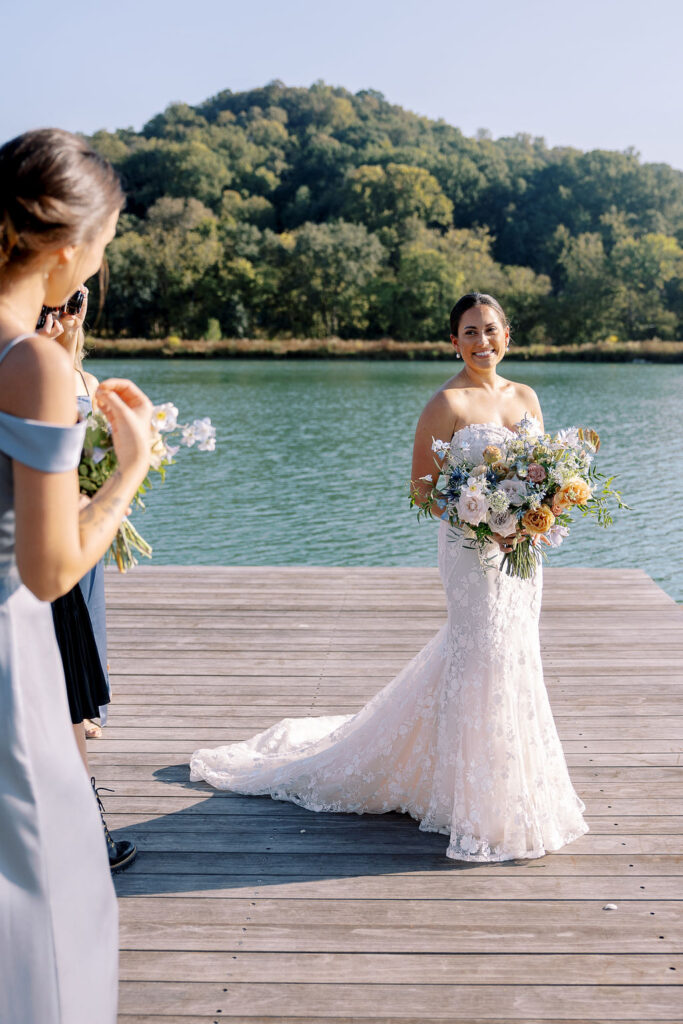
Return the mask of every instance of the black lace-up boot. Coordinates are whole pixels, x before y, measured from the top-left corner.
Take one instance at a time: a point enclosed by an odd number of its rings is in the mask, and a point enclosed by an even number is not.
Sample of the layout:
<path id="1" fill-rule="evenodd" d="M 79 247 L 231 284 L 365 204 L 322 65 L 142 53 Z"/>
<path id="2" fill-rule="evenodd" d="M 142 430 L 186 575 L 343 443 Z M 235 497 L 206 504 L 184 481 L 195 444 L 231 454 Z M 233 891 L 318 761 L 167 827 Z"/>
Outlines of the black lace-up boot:
<path id="1" fill-rule="evenodd" d="M 104 809 L 99 794 L 100 790 L 114 792 L 103 787 L 96 788 L 96 779 L 91 776 L 91 784 L 95 794 L 100 813 L 106 841 L 111 873 L 115 873 L 128 867 L 133 861 L 137 854 L 137 848 L 132 842 L 125 840 L 116 842 L 112 837 L 107 826 L 104 814 Z"/>

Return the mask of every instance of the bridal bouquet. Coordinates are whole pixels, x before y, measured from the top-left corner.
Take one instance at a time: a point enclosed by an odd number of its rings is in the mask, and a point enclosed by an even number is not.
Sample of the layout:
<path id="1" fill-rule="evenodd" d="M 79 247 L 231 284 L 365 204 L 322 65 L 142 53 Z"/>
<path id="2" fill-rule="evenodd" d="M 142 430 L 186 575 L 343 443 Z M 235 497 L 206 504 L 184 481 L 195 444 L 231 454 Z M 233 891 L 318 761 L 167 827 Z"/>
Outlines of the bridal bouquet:
<path id="1" fill-rule="evenodd" d="M 438 515 L 464 534 L 478 550 L 483 564 L 490 565 L 491 555 L 487 553 L 493 534 L 505 538 L 513 549 L 502 558 L 500 565 L 511 576 L 530 579 L 545 551 L 543 546 L 558 547 L 568 535 L 574 509 L 595 517 L 600 525 L 607 527 L 613 521 L 609 506 L 610 498 L 620 508 L 628 508 L 612 485 L 614 477 L 607 478 L 598 472 L 592 461 L 601 443 L 595 430 L 572 427 L 553 434 L 541 433 L 535 421 L 526 416 L 505 440 L 484 448 L 482 461 L 476 463 L 469 456 L 469 446 L 434 440 L 432 446 L 443 483 L 440 490 L 434 489 L 426 503 L 416 494 L 411 495 L 411 505 L 420 504 L 419 514 Z"/>
<path id="2" fill-rule="evenodd" d="M 150 436 L 151 470 L 158 474 L 163 483 L 167 466 L 173 464 L 181 446 L 190 448 L 196 445 L 199 451 L 214 451 L 216 446 L 216 432 L 209 418 L 197 419 L 188 424 L 178 424 L 178 410 L 171 402 L 154 406 Z M 80 492 L 90 497 L 96 494 L 113 473 L 118 464 L 109 423 L 103 413 L 95 411 L 88 417 L 83 451 L 78 471 Z M 129 520 L 125 517 L 105 557 L 108 562 L 115 561 L 121 573 L 139 563 L 135 554 L 150 558 L 153 550 Z M 152 485 L 149 473 L 138 489 L 132 503 L 135 508 L 145 510 L 144 496 Z"/>

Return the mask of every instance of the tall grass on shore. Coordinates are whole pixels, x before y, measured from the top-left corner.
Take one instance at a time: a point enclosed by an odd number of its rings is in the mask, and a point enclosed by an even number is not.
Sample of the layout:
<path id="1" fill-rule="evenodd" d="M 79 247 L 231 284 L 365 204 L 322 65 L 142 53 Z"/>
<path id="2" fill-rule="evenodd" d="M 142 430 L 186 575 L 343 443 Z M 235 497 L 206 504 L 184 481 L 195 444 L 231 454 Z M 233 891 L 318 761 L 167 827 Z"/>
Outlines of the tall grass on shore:
<path id="1" fill-rule="evenodd" d="M 157 358 L 290 358 L 356 358 L 382 360 L 453 360 L 453 349 L 449 342 L 400 342 L 392 339 L 370 340 L 349 340 L 336 338 L 316 339 L 223 339 L 218 341 L 169 339 L 90 339 L 89 349 L 92 357 Z M 507 359 L 615 362 L 643 361 L 665 363 L 683 362 L 683 341 L 665 341 L 656 338 L 642 341 L 604 341 L 571 345 L 534 344 L 511 347 Z"/>

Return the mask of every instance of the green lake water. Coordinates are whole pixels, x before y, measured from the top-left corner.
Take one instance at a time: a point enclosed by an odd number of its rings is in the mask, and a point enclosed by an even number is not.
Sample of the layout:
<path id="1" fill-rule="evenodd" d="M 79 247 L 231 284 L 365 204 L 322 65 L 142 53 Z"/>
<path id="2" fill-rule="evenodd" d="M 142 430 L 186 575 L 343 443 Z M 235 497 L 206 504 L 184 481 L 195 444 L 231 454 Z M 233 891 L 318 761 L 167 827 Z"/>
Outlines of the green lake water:
<path id="1" fill-rule="evenodd" d="M 209 415 L 218 431 L 218 450 L 213 454 L 182 450 L 165 483 L 150 493 L 145 514 L 136 514 L 137 527 L 153 545 L 157 564 L 281 565 L 436 565 L 436 523 L 418 522 L 406 499 L 414 430 L 419 413 L 430 395 L 457 367 L 446 363 L 229 360 L 91 360 L 87 367 L 98 376 L 130 376 L 157 402 L 172 401 L 180 410 L 181 421 Z M 578 521 L 561 549 L 551 555 L 550 565 L 642 568 L 676 599 L 683 602 L 683 442 L 681 422 L 683 364 L 509 363 L 506 375 L 531 385 L 539 394 L 548 430 L 574 425 L 593 425 L 603 439 L 598 464 L 605 472 L 617 473 L 624 496 L 635 511 L 621 513 L 614 527 L 605 531 L 590 520 Z"/>

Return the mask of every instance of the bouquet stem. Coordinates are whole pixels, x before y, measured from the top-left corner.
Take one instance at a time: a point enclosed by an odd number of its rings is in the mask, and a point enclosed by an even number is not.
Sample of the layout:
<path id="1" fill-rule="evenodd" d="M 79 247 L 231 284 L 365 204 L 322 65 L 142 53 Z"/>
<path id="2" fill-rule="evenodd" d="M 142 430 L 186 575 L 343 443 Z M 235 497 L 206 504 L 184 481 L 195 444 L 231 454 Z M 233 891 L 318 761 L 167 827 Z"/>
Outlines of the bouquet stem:
<path id="1" fill-rule="evenodd" d="M 505 571 L 507 575 L 529 580 L 534 576 L 542 557 L 540 553 L 528 538 L 516 545 L 512 551 L 505 554 L 500 564 L 500 570 Z"/>
<path id="2" fill-rule="evenodd" d="M 105 557 L 108 564 L 114 561 L 122 574 L 139 563 L 135 553 L 147 558 L 152 558 L 152 547 L 140 534 L 127 517 L 123 520 Z"/>

